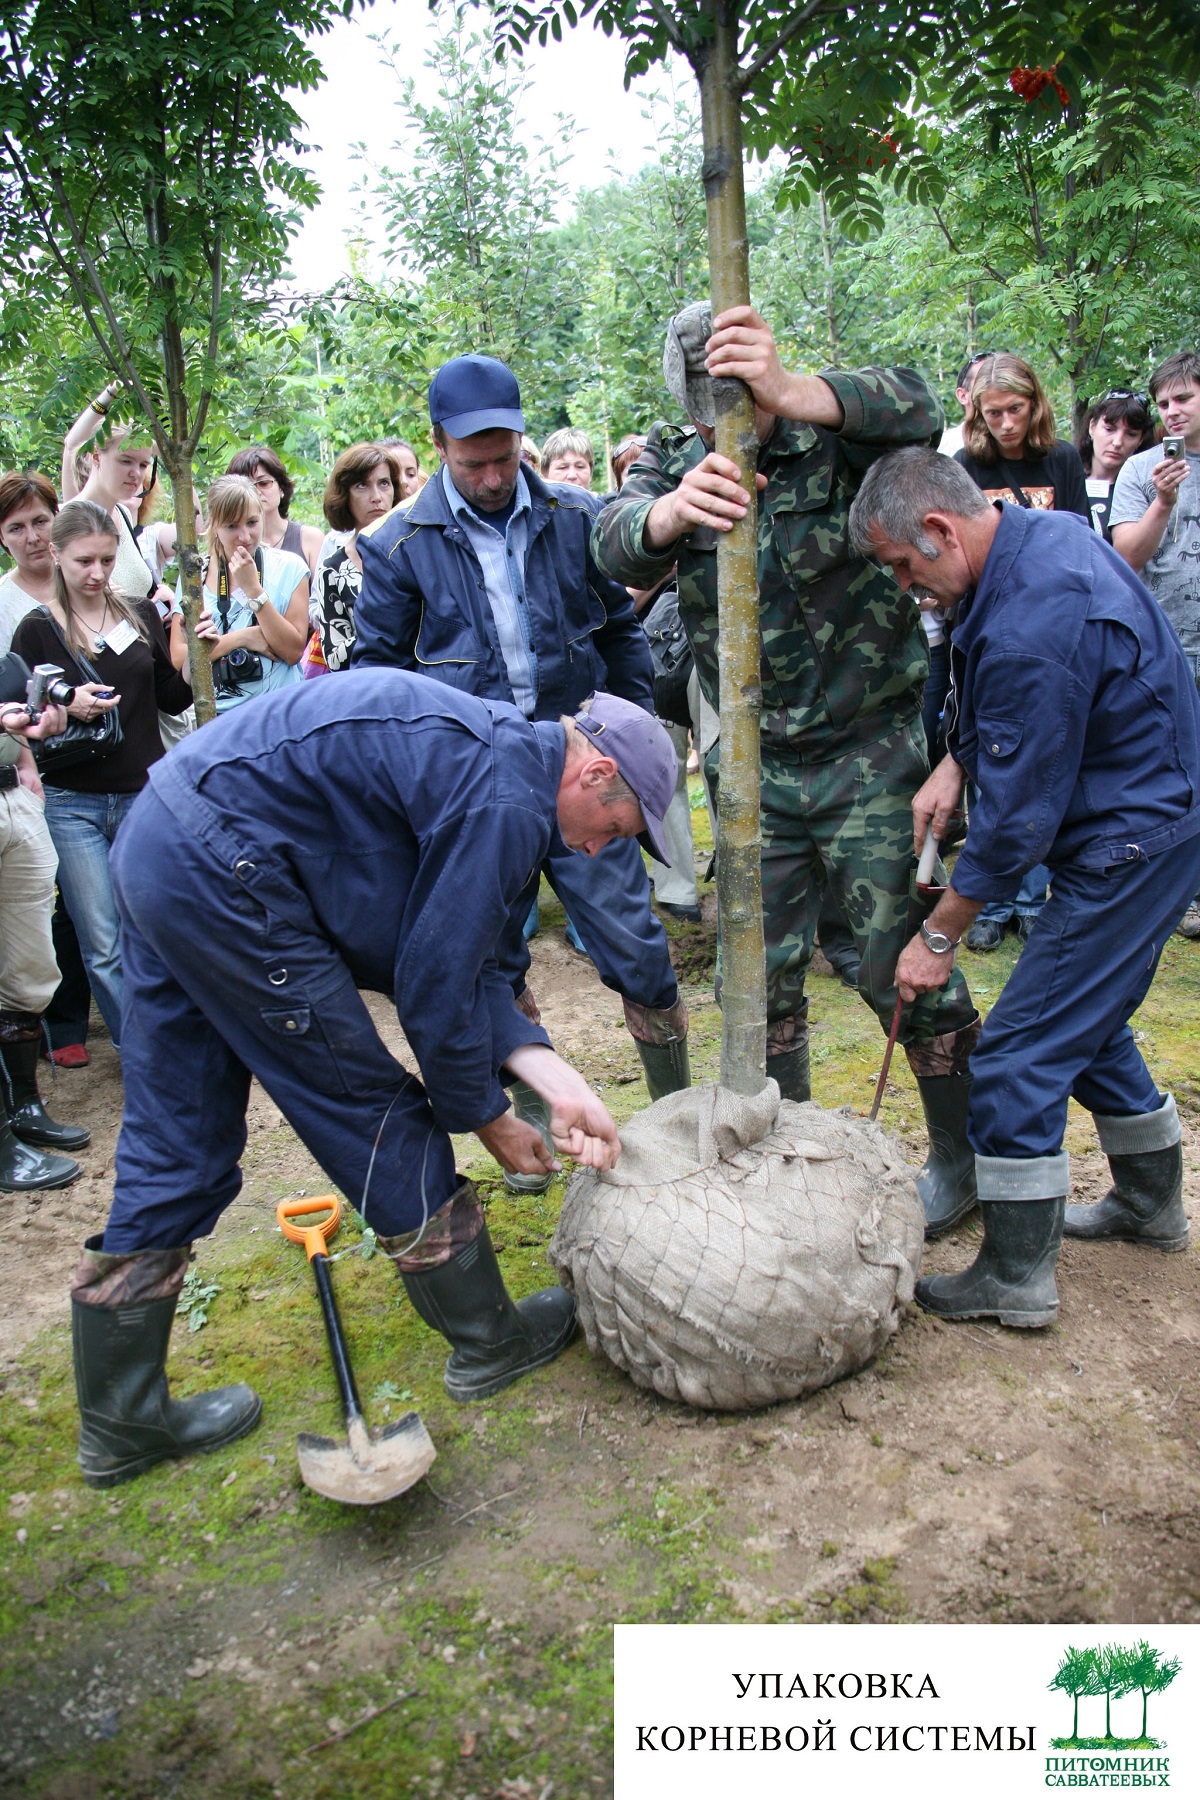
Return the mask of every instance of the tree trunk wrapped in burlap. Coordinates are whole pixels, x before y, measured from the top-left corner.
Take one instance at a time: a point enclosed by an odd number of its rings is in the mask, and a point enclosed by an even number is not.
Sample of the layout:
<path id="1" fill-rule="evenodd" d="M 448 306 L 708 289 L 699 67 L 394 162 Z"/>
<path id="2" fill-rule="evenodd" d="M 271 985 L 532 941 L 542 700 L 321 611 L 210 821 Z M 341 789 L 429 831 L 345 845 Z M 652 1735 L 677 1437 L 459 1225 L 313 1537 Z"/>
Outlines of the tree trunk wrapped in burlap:
<path id="1" fill-rule="evenodd" d="M 923 1240 L 923 1215 L 911 1170 L 879 1126 L 861 1118 L 782 1100 L 771 1081 L 752 1098 L 707 1083 L 666 1096 L 621 1129 L 622 1157 L 611 1171 L 579 1170 L 571 1180 L 549 1254 L 562 1284 L 574 1293 L 590 1349 L 602 1352 L 641 1386 L 699 1407 L 736 1411 L 794 1399 L 865 1366 L 897 1329 L 900 1308 L 912 1299 Z"/>

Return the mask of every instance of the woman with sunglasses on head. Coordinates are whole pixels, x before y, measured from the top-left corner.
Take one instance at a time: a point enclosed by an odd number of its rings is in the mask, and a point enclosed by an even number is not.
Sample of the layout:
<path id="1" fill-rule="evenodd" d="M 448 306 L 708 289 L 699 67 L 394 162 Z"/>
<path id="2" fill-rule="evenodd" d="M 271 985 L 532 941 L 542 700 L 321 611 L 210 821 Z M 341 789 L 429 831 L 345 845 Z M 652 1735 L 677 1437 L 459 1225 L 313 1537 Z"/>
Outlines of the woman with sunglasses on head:
<path id="1" fill-rule="evenodd" d="M 226 474 L 241 476 L 250 480 L 256 489 L 262 512 L 262 547 L 298 556 L 306 563 L 310 577 L 314 576 L 322 554 L 323 534 L 317 527 L 302 525 L 289 516 L 295 485 L 281 459 L 268 445 L 254 444 L 235 454 L 227 466 Z"/>
<path id="2" fill-rule="evenodd" d="M 151 599 L 130 599 L 112 583 L 121 538 L 109 509 L 82 498 L 62 507 L 49 533 L 54 569 L 54 597 L 19 621 L 12 647 L 29 665 L 57 664 L 76 693 L 67 710 L 71 718 L 85 722 L 117 709 L 122 739 L 101 757 L 60 767 L 48 763 L 41 771 L 47 822 L 59 860 L 58 883 L 79 939 L 88 979 L 115 1046 L 120 1044 L 121 984 L 117 915 L 107 866 L 111 843 L 146 781 L 149 767 L 164 754 L 159 728 L 159 709 L 173 715 L 186 711 L 193 698 L 188 680 L 173 667 L 161 620 Z"/>
<path id="3" fill-rule="evenodd" d="M 1108 542 L 1112 541 L 1108 520 L 1113 488 L 1118 472 L 1130 456 L 1153 446 L 1155 439 L 1148 398 L 1131 390 L 1113 389 L 1093 403 L 1076 442 L 1085 470 L 1093 526 Z"/>
<path id="4" fill-rule="evenodd" d="M 304 558 L 263 544 L 265 511 L 254 483 L 244 476 L 226 474 L 211 485 L 206 498 L 208 554 L 203 583 L 204 610 L 197 625 L 197 636 L 206 641 L 213 659 L 217 712 L 303 679 L 300 662 L 309 634 L 308 612 L 309 576 Z"/>

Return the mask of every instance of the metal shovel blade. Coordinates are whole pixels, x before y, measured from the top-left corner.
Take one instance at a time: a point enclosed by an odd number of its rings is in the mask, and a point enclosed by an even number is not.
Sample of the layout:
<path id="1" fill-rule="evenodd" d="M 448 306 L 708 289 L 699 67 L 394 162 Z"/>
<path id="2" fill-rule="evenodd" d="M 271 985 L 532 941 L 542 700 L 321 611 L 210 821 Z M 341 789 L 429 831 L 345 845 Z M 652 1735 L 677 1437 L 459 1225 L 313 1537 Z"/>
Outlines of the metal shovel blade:
<path id="1" fill-rule="evenodd" d="M 302 1481 L 321 1496 L 347 1504 L 372 1505 L 398 1497 L 426 1475 L 436 1457 L 435 1447 L 419 1414 L 412 1410 L 379 1432 L 369 1431 L 361 1417 L 350 1418 L 346 1443 L 311 1433 L 300 1433 L 296 1442 Z"/>

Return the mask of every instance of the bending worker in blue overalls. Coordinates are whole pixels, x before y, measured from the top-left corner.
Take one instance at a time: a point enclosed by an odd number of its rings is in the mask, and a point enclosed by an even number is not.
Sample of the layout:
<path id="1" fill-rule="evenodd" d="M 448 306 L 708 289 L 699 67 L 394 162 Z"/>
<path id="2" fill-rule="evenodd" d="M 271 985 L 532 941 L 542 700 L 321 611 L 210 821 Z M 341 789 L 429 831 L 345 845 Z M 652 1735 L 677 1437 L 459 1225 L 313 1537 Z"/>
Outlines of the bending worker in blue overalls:
<path id="1" fill-rule="evenodd" d="M 166 1457 L 219 1448 L 252 1428 L 261 1401 L 240 1384 L 178 1403 L 167 1395 L 167 1341 L 193 1238 L 207 1234 L 238 1193 L 250 1076 L 257 1077 L 326 1173 L 376 1232 L 422 1318 L 451 1342 L 445 1387 L 455 1400 L 481 1399 L 560 1354 L 574 1331 L 574 1301 L 554 1287 L 513 1303 L 505 1288 L 473 1185 L 457 1175 L 449 1133 L 474 1132 L 505 1169 L 536 1174 L 559 1166 L 539 1130 L 512 1112 L 500 1077 L 519 1076 L 547 1101 L 553 1147 L 592 1167 L 610 1167 L 619 1153 L 615 1125 L 603 1104 L 517 1005 L 493 955 L 516 898 L 553 846 L 595 855 L 607 842 L 642 835 L 661 859 L 664 815 L 675 787 L 675 751 L 664 729 L 632 703 L 601 694 L 571 720 L 528 723 L 511 704 L 481 701 L 404 672 L 372 671 L 262 699 L 205 728 L 156 765 L 112 852 L 125 978 L 122 1041 L 125 1100 L 112 1209 L 102 1237 L 90 1240 L 72 1286 L 81 1470 L 92 1485 L 113 1485 Z M 390 993 L 422 1078 L 405 1071 L 380 1042 L 358 988 Z"/>
<path id="2" fill-rule="evenodd" d="M 916 1287 L 920 1305 L 947 1318 L 996 1317 L 1008 1325 L 1043 1326 L 1057 1318 L 1056 1263 L 1063 1231 L 1081 1238 L 1130 1240 L 1164 1252 L 1185 1249 L 1181 1133 L 1174 1098 L 1156 1090 L 1128 1023 L 1149 989 L 1163 946 L 1200 882 L 1200 700 L 1178 639 L 1155 600 L 1106 542 L 1069 515 L 993 506 L 951 459 L 915 448 L 886 457 L 870 471 L 851 509 L 851 530 L 858 548 L 890 565 L 902 588 L 956 610 L 950 653 L 956 710 L 947 735 L 949 754 L 913 800 L 917 843 L 930 825 L 939 840 L 961 796 L 964 774 L 980 788 L 951 884 L 900 957 L 896 984 L 906 1000 L 943 984 L 959 940 L 985 901 L 1011 899 L 1024 872 L 1041 861 L 1051 866 L 1052 894 L 973 1051 L 968 1126 L 984 1220 L 984 1239 L 975 1263 L 961 1274 L 926 1277 Z M 1093 1114 L 1114 1184 L 1098 1205 L 1068 1207 L 1069 1164 L 1063 1143 L 1069 1095 Z"/>

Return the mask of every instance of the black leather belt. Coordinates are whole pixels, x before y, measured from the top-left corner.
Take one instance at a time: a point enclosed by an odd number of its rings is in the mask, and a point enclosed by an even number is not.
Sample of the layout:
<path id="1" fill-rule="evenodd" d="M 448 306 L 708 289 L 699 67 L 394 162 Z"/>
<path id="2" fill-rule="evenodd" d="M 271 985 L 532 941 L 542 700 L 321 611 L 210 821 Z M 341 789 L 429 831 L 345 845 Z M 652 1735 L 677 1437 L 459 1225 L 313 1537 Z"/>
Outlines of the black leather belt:
<path id="1" fill-rule="evenodd" d="M 15 789 L 20 785 L 16 765 L 9 764 L 0 766 L 0 791 Z"/>

